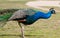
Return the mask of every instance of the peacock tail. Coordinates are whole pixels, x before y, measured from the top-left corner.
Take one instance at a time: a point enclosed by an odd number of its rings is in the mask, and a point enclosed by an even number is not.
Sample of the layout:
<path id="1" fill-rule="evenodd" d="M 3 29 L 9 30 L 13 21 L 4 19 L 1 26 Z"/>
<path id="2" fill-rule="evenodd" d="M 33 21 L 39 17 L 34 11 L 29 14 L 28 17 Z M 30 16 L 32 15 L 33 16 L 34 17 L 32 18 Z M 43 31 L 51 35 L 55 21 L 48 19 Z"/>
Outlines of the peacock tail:
<path id="1" fill-rule="evenodd" d="M 8 20 L 12 15 L 15 11 L 20 10 L 18 9 L 2 9 L 4 10 L 0 10 L 0 27 L 3 27 L 6 23 L 7 21 L 8 23 Z"/>
<path id="2" fill-rule="evenodd" d="M 2 27 L 7 23 L 9 18 L 10 18 L 13 13 L 6 13 L 2 15 L 0 15 L 0 27 Z"/>
<path id="3" fill-rule="evenodd" d="M 3 21 L 7 21 L 15 11 L 20 10 L 18 9 L 2 9 L 4 10 L 0 10 L 0 22 Z"/>
<path id="4" fill-rule="evenodd" d="M 0 21 L 6 21 L 11 17 L 13 13 L 5 13 L 7 14 L 0 15 Z"/>

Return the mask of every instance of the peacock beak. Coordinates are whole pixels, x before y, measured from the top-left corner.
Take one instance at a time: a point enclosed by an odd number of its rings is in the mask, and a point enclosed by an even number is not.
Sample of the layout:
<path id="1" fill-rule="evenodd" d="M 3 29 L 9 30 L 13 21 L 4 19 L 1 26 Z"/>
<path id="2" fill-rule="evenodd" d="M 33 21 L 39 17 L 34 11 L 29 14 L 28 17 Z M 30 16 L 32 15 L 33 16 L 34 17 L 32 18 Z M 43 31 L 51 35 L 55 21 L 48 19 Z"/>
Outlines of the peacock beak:
<path id="1" fill-rule="evenodd" d="M 54 10 L 52 10 L 52 14 L 56 14 L 56 11 Z"/>

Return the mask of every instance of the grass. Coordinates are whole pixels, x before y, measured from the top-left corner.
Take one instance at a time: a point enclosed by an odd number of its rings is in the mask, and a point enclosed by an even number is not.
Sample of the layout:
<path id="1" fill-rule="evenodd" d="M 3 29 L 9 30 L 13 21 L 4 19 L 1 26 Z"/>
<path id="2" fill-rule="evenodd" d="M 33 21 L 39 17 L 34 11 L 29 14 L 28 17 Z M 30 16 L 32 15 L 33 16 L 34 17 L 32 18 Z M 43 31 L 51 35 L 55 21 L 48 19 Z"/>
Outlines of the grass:
<path id="1" fill-rule="evenodd" d="M 12 0 L 13 1 L 7 0 L 0 0 L 0 8 L 4 9 L 9 8 L 29 8 L 24 4 L 29 1 L 34 1 L 32 0 L 16 0 L 18 1 Z"/>
<path id="2" fill-rule="evenodd" d="M 25 36 L 26 38 L 60 38 L 60 13 L 58 12 L 55 15 L 52 15 L 52 17 L 48 19 L 40 19 L 37 21 L 34 24 L 28 26 L 24 26 L 25 27 L 24 33 L 25 32 Z M 5 26 L 0 28 L 0 38 L 21 38 L 21 31 L 20 30 L 21 30 L 17 22 L 14 21 L 12 22 L 11 20 L 10 22 L 7 22 L 7 24 Z M 26 1 L 25 0 L 22 1 L 22 2 L 21 1 L 17 2 L 17 1 L 13 1 L 13 2 L 9 1 L 8 3 L 6 0 L 4 1 L 3 0 L 0 0 L 0 8 L 4 9 L 4 8 L 25 8 L 26 7 L 26 8 L 30 8 L 24 5 L 25 2 L 29 1 L 29 0 L 26 0 Z M 58 7 L 55 7 L 56 9 L 60 9 Z M 50 7 L 46 7 L 46 8 L 50 8 Z M 24 3 L 23 1 L 25 1 Z"/>

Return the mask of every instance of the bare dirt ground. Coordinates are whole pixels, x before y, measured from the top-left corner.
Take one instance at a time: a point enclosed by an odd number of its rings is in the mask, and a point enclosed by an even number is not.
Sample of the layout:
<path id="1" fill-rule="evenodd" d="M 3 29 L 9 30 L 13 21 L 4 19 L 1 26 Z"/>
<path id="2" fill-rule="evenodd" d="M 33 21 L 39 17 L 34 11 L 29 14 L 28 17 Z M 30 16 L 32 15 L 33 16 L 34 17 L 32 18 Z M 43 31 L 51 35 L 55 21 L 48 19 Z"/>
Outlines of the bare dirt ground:
<path id="1" fill-rule="evenodd" d="M 60 9 L 58 9 L 60 6 L 59 3 L 60 3 L 60 1 L 32 1 L 32 2 L 27 2 L 26 5 L 30 7 L 33 7 L 33 8 L 41 9 L 46 11 L 46 10 L 49 10 L 49 8 L 52 8 L 52 7 L 55 8 L 56 12 L 60 12 L 59 10 L 60 10 Z M 50 7 L 48 8 L 48 7 Z M 57 7 L 58 7 L 58 8 Z"/>

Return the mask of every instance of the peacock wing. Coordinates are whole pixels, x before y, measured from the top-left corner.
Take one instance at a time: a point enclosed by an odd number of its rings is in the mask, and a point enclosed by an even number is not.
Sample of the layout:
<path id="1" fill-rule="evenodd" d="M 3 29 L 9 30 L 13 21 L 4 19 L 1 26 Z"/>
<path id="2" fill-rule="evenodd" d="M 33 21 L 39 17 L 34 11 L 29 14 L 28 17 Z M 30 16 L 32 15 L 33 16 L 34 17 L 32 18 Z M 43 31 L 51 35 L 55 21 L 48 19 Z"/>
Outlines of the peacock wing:
<path id="1" fill-rule="evenodd" d="M 22 18 L 26 17 L 27 14 L 23 11 L 25 10 L 19 10 L 13 13 L 13 15 L 7 20 L 12 20 Z"/>

